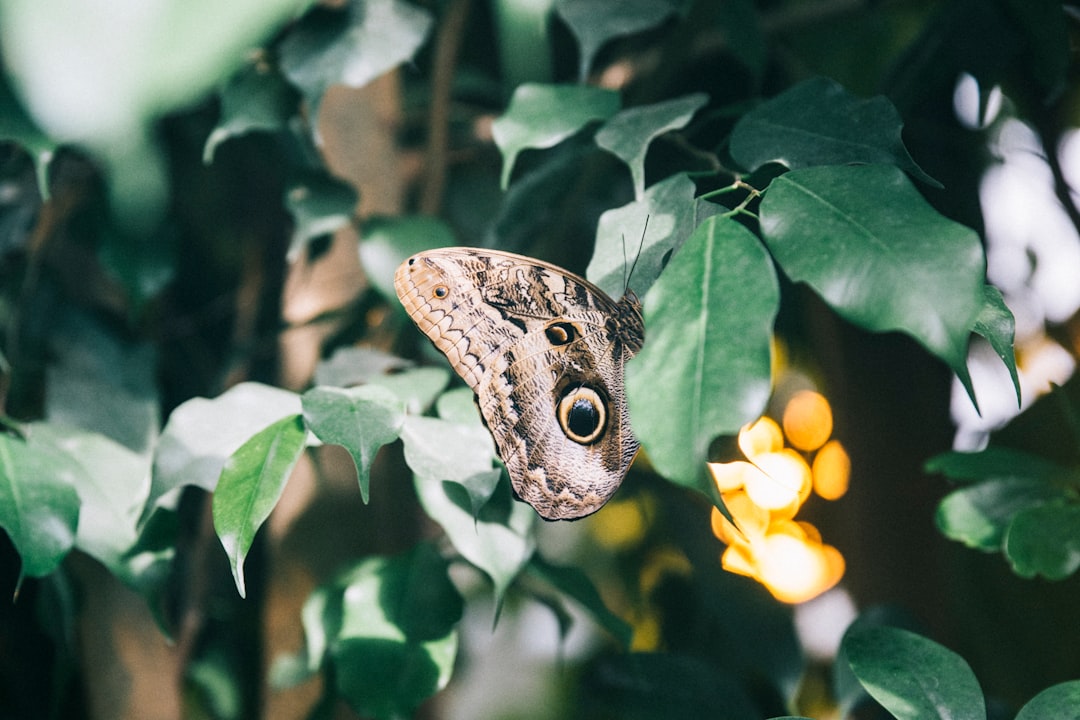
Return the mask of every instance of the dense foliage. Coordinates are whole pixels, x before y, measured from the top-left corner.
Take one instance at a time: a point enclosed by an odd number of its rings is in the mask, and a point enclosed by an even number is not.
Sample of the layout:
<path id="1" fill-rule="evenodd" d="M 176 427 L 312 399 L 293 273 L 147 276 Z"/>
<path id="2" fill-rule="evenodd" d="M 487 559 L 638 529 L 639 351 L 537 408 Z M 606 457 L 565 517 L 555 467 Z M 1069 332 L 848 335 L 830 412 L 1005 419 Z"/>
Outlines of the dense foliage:
<path id="1" fill-rule="evenodd" d="M 985 177 L 1006 164 L 1007 133 L 1028 132 L 1048 181 L 1028 191 L 1062 217 L 1065 243 L 1080 244 L 1066 148 L 1078 98 L 1069 46 L 1077 9 L 1047 0 L 848 2 L 657 0 L 556 0 L 551 3 L 392 0 L 171 2 L 136 8 L 47 0 L 0 0 L 0 332 L 3 426 L 0 436 L 0 579 L 14 601 L 0 609 L 0 716 L 17 717 L 319 717 L 747 717 L 1066 717 L 1080 709 L 1080 608 L 1075 601 L 1080 563 L 1080 397 L 1075 380 L 1049 393 L 1032 366 L 1036 340 L 1078 355 L 1077 305 L 1033 319 L 1026 293 L 1046 266 L 1080 272 L 1072 246 L 994 261 Z M 528 254 L 576 270 L 614 298 L 630 290 L 643 299 L 647 342 L 626 368 L 627 400 L 643 450 L 617 498 L 589 520 L 546 525 L 513 494 L 469 393 L 409 323 L 393 291 L 393 270 L 414 251 L 469 244 Z M 851 492 L 839 503 L 806 503 L 813 525 L 781 519 L 803 541 L 846 558 L 845 595 L 865 611 L 855 620 L 813 602 L 793 610 L 736 569 L 711 527 L 738 516 L 712 462 L 754 458 L 735 437 L 805 386 L 824 392 L 852 461 Z M 971 443 L 953 437 L 975 407 L 988 417 Z M 514 663 L 503 665 L 491 643 L 517 635 Z M 832 632 L 824 650 L 808 641 L 807 622 Z"/>

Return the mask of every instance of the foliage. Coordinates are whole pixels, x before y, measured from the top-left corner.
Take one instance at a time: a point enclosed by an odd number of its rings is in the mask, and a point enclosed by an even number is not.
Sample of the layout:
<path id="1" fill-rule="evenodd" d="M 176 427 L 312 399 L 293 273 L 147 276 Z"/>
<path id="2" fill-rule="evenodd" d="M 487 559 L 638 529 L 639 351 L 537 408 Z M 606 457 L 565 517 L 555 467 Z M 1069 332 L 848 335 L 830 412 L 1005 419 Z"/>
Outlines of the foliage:
<path id="1" fill-rule="evenodd" d="M 167 3 L 135 14 L 96 12 L 90 3 L 0 0 L 1 99 L 0 317 L 4 426 L 0 431 L 0 521 L 18 603 L 29 593 L 43 607 L 88 556 L 144 599 L 163 633 L 179 636 L 187 713 L 199 716 L 254 716 L 261 706 L 262 667 L 247 609 L 267 603 L 268 570 L 267 528 L 304 463 L 334 445 L 346 450 L 373 537 L 395 525 L 403 535 L 335 555 L 330 569 L 311 555 L 301 653 L 274 659 L 274 689 L 323 680 L 312 716 L 329 718 L 340 698 L 358 715 L 392 719 L 414 713 L 459 678 L 466 615 L 489 607 L 494 621 L 533 603 L 550 610 L 569 648 L 574 628 L 586 624 L 597 647 L 575 657 L 580 673 L 563 678 L 564 702 L 582 717 L 771 716 L 808 710 L 813 663 L 800 656 L 790 613 L 750 583 L 720 571 L 707 517 L 721 497 L 706 462 L 735 458 L 729 439 L 766 411 L 777 387 L 777 336 L 836 361 L 844 343 L 801 326 L 855 335 L 864 349 L 906 337 L 937 373 L 953 372 L 976 408 L 980 400 L 969 364 L 973 343 L 987 343 L 1022 401 L 1014 318 L 1001 291 L 987 281 L 981 220 L 971 208 L 991 129 L 970 130 L 944 160 L 931 136 L 944 121 L 960 137 L 947 98 L 960 71 L 1016 96 L 1006 115 L 1031 118 L 1049 148 L 1060 133 L 1041 108 L 1063 101 L 1069 69 L 1064 13 L 1050 0 L 867 5 L 786 33 L 799 3 L 557 0 L 545 11 L 546 36 L 522 41 L 537 24 L 511 2 L 355 0 L 321 6 L 306 2 Z M 413 252 L 453 244 L 485 245 L 542 256 L 577 269 L 613 297 L 631 291 L 643 298 L 647 343 L 626 368 L 627 402 L 644 452 L 613 505 L 582 524 L 587 550 L 563 551 L 529 506 L 516 500 L 469 395 L 419 342 L 392 292 L 394 268 Z M 1066 581 L 1080 569 L 1079 437 L 1068 434 L 1055 455 L 1005 429 L 982 452 L 938 454 L 926 469 L 964 483 L 941 501 L 936 520 L 942 534 L 977 550 L 1001 552 L 1016 575 Z M 847 632 L 832 676 L 850 673 L 870 697 L 896 718 L 988 717 L 977 675 L 960 656 L 915 633 L 860 621 Z M 422 155 L 425 169 L 393 215 L 356 210 L 368 192 L 342 176 L 349 148 L 331 133 L 336 95 L 388 79 L 401 83 L 395 142 Z M 291 279 L 318 268 L 354 229 L 365 285 L 347 305 L 298 324 L 334 327 L 316 352 L 323 361 L 296 383 L 268 358 L 288 331 L 281 306 Z M 1021 720 L 1056 714 L 1080 704 L 1076 681 L 1009 694 Z M 42 631 L 59 650 L 40 666 L 75 668 L 74 608 L 55 602 Z M 1049 428 L 1043 401 L 1013 422 Z M 832 692 L 835 708 L 868 700 L 840 688 Z M 1056 392 L 1061 414 L 1075 420 L 1076 399 Z M 32 698 L 13 704 L 15 717 L 41 714 Z M 511 53 L 540 59 L 524 78 Z M 231 636 L 211 632 L 223 606 Z M 235 593 L 211 589 L 230 571 Z M 16 693 L 14 675 L 0 684 L 0 698 Z M 825 24 L 852 28 L 842 43 Z M 1000 46 L 974 41 L 975 28 Z"/>

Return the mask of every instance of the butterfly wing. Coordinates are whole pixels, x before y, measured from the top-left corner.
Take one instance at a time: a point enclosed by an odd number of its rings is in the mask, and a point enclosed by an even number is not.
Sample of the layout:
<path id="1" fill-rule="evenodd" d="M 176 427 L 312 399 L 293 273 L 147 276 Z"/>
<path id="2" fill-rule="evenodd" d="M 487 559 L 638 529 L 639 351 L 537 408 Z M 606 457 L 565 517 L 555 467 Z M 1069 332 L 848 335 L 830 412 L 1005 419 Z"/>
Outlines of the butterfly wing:
<path id="1" fill-rule="evenodd" d="M 516 493 L 547 519 L 575 519 L 597 511 L 618 488 L 639 446 L 630 428 L 623 383 L 623 364 L 640 348 L 643 332 L 639 303 L 632 296 L 616 302 L 584 279 L 548 264 L 508 253 L 451 247 L 410 257 L 398 270 L 394 285 L 407 312 L 475 392 L 479 409 L 506 466 Z"/>

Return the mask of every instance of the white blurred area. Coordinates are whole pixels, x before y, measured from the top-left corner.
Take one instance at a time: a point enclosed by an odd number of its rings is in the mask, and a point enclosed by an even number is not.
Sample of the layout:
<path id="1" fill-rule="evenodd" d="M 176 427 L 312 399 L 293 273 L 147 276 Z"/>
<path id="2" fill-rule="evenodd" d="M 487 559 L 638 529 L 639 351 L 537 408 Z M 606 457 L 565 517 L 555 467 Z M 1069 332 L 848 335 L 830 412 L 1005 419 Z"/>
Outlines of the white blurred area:
<path id="1" fill-rule="evenodd" d="M 982 414 L 978 413 L 958 379 L 953 380 L 950 412 L 957 427 L 954 449 L 968 451 L 983 449 L 991 431 L 1000 427 L 1056 384 L 1063 384 L 1075 370 L 1074 354 L 1046 335 L 1046 325 L 1064 323 L 1080 310 L 1080 236 L 1055 194 L 1053 177 L 1040 139 L 1028 125 L 1012 117 L 998 119 L 1003 103 L 998 87 L 987 92 L 985 103 L 980 108 L 977 80 L 966 74 L 959 79 L 954 95 L 954 105 L 959 121 L 971 129 L 990 127 L 989 149 L 998 162 L 987 169 L 980 184 L 980 200 L 985 228 L 988 282 L 1000 289 L 1016 321 L 1015 345 L 1023 406 L 1017 404 L 1014 387 L 1007 369 L 985 340 L 974 336 L 967 361 Z M 1080 180 L 1080 133 L 1074 130 L 1064 137 L 1057 151 L 1068 184 L 1074 188 Z"/>

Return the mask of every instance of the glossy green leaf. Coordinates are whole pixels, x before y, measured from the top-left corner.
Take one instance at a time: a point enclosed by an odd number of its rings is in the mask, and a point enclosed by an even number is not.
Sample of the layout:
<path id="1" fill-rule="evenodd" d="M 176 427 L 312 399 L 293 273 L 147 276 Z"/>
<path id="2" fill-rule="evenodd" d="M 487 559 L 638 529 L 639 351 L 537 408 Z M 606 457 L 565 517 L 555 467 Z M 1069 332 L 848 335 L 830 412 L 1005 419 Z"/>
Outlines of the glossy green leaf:
<path id="1" fill-rule="evenodd" d="M 976 480 L 1006 477 L 1015 477 L 1047 480 L 1065 471 L 1055 463 L 1045 458 L 1025 452 L 1004 447 L 992 446 L 978 452 L 947 452 L 933 457 L 926 462 L 925 470 L 930 473 L 939 473 L 952 480 Z"/>
<path id="2" fill-rule="evenodd" d="M 215 530 L 228 556 L 238 591 L 243 598 L 246 594 L 243 565 L 256 533 L 277 503 L 293 470 L 305 447 L 307 436 L 301 417 L 297 414 L 277 421 L 253 436 L 231 455 L 225 464 L 213 495 L 212 507 Z"/>
<path id="3" fill-rule="evenodd" d="M 772 181 L 761 204 L 760 219 L 764 239 L 777 262 L 792 280 L 807 283 L 845 318 L 873 332 L 900 330 L 910 335 L 953 368 L 965 368 L 969 334 L 984 304 L 984 254 L 977 233 L 940 215 L 926 202 L 900 170 L 883 165 L 809 168 L 790 172 Z"/>
<path id="4" fill-rule="evenodd" d="M 53 572 L 75 543 L 81 503 L 76 487 L 89 484 L 84 468 L 55 442 L 56 436 L 47 426 L 30 425 L 20 426 L 21 436 L 10 431 L 0 432 L 0 525 L 6 532 L 22 561 L 17 588 L 25 576 L 40 577 Z M 47 428 L 41 433 L 36 432 L 40 426 Z"/>
<path id="5" fill-rule="evenodd" d="M 341 7 L 318 6 L 312 9 L 293 27 L 279 46 L 280 63 L 283 73 L 302 93 L 307 103 L 311 123 L 317 138 L 319 110 L 324 93 L 333 85 L 344 85 L 355 88 L 362 87 L 386 72 L 411 59 L 424 43 L 433 25 L 432 17 L 425 9 L 401 0 L 350 0 Z"/>
<path id="6" fill-rule="evenodd" d="M 657 26 L 680 11 L 686 3 L 679 0 L 622 0 L 616 4 L 604 0 L 556 0 L 555 9 L 577 39 L 579 47 L 579 80 L 585 82 L 597 52 L 608 42 L 614 39 L 646 31 Z"/>
<path id="7" fill-rule="evenodd" d="M 441 220 L 431 217 L 415 215 L 400 217 L 377 217 L 367 220 L 362 227 L 362 239 L 359 246 L 360 261 L 366 275 L 373 287 L 394 304 L 399 305 L 393 285 L 394 274 L 401 263 L 415 253 L 437 248 L 455 245 L 453 231 Z"/>
<path id="8" fill-rule="evenodd" d="M 1074 503 L 1068 504 L 1062 502 L 1031 507 L 1016 514 L 1007 530 L 1004 547 L 1006 555 L 1015 572 L 1022 577 L 1041 575 L 1051 580 L 1062 580 L 1080 569 L 1080 505 Z"/>
<path id="9" fill-rule="evenodd" d="M 703 207 L 694 201 L 695 185 L 685 174 L 677 174 L 649 187 L 642 199 L 604 212 L 598 221 L 595 251 L 586 271 L 587 278 L 614 298 L 620 297 L 628 286 L 643 298 L 670 257 L 680 248 L 698 225 Z"/>
<path id="10" fill-rule="evenodd" d="M 1015 322 L 1014 316 L 1005 303 L 1000 290 L 990 285 L 985 285 L 983 289 L 984 293 L 984 304 L 974 323 L 973 332 L 985 338 L 1010 372 L 1019 406 L 1021 401 L 1021 389 L 1016 364 L 1016 359 L 1014 350 Z M 968 394 L 973 394 L 970 389 Z"/>
<path id="11" fill-rule="evenodd" d="M 511 583 L 528 561 L 535 548 L 535 513 L 529 505 L 513 500 L 508 483 L 500 483 L 476 517 L 448 487 L 466 482 L 474 475 L 491 473 L 495 457 L 493 440 L 482 426 L 457 424 L 438 419 L 408 416 L 401 432 L 406 461 L 414 473 L 414 485 L 425 512 L 443 528 L 452 544 L 464 558 L 487 574 L 493 582 L 497 608 Z"/>
<path id="12" fill-rule="evenodd" d="M 895 165 L 920 180 L 937 187 L 942 187 L 918 167 L 904 146 L 901 137 L 902 121 L 895 107 L 883 96 L 858 100 L 832 79 L 814 78 L 794 86 L 747 113 L 736 124 L 730 139 L 731 156 L 743 167 L 751 171 L 771 162 L 781 163 L 791 169 L 854 163 Z"/>
<path id="13" fill-rule="evenodd" d="M 1060 683 L 1042 691 L 1023 706 L 1016 716 L 1014 720 L 1046 720 L 1052 718 L 1057 718 L 1063 720 L 1076 720 L 1080 714 L 1080 680 L 1073 680 Z"/>
<path id="14" fill-rule="evenodd" d="M 624 648 L 628 648 L 632 639 L 633 629 L 628 623 L 609 609 L 605 604 L 595 586 L 589 578 L 580 568 L 573 566 L 561 566 L 550 563 L 538 554 L 534 554 L 528 565 L 528 571 L 581 605 L 598 624 L 610 633 Z"/>
<path id="15" fill-rule="evenodd" d="M 362 501 L 367 504 L 369 495 L 370 467 L 379 448 L 397 439 L 404 419 L 405 404 L 388 389 L 373 384 L 348 389 L 318 386 L 305 393 L 301 398 L 305 423 L 321 442 L 341 445 L 348 450 L 356 466 Z"/>
<path id="16" fill-rule="evenodd" d="M 885 626 L 855 627 L 843 639 L 843 648 L 851 668 L 868 693 L 899 720 L 986 720 L 985 704 L 980 686 L 969 665 L 957 654 L 930 640 L 908 631 Z"/>
<path id="17" fill-rule="evenodd" d="M 770 346 L 774 320 L 779 306 L 779 288 L 775 271 L 763 246 L 748 230 L 729 218 L 713 217 L 702 223 L 671 261 L 644 299 L 646 338 L 643 349 L 626 367 L 626 386 L 634 430 L 658 472 L 679 484 L 702 488 L 709 443 L 717 435 L 735 433 L 745 423 L 760 416 L 770 393 Z"/>
<path id="18" fill-rule="evenodd" d="M 358 194 L 353 186 L 328 174 L 320 172 L 309 172 L 294 180 L 286 191 L 285 206 L 293 218 L 294 224 L 288 255 L 289 260 L 295 260 L 311 241 L 339 230 L 350 223 L 358 200 Z"/>
<path id="19" fill-rule="evenodd" d="M 1037 479 L 1002 477 L 973 484 L 950 493 L 939 505 L 936 515 L 936 523 L 943 534 L 970 547 L 986 551 L 1001 551 L 1006 531 L 1015 515 L 1024 510 L 1046 503 L 1063 499 L 1064 493 L 1058 486 Z"/>
<path id="20" fill-rule="evenodd" d="M 214 399 L 194 398 L 173 409 L 156 448 L 151 489 L 142 522 L 146 520 L 154 508 L 174 502 L 181 487 L 191 485 L 213 492 L 227 459 L 250 438 L 268 425 L 288 416 L 298 415 L 302 412 L 300 396 L 293 392 L 254 382 L 245 382 L 237 385 Z"/>
<path id="21" fill-rule="evenodd" d="M 620 95 L 614 91 L 585 85 L 549 85 L 528 83 L 519 86 L 515 91 L 505 112 L 492 123 L 492 135 L 503 156 L 501 187 L 506 190 L 518 153 L 529 148 L 542 149 L 552 147 L 575 134 L 592 121 L 608 119 L 620 109 Z"/>
<path id="22" fill-rule="evenodd" d="M 708 102 L 708 96 L 702 92 L 689 95 L 649 105 L 630 108 L 622 111 L 606 122 L 596 134 L 595 139 L 597 145 L 615 155 L 629 167 L 633 181 L 635 200 L 642 200 L 645 189 L 645 159 L 651 141 L 664 133 L 684 127 L 698 110 Z"/>
<path id="23" fill-rule="evenodd" d="M 286 129 L 289 119 L 298 113 L 299 98 L 295 89 L 271 66 L 260 58 L 246 64 L 228 80 L 220 90 L 220 118 L 208 137 L 203 150 L 203 162 L 207 164 L 212 162 L 217 147 L 227 140 L 258 131 L 275 132 Z"/>

